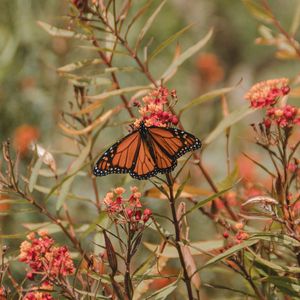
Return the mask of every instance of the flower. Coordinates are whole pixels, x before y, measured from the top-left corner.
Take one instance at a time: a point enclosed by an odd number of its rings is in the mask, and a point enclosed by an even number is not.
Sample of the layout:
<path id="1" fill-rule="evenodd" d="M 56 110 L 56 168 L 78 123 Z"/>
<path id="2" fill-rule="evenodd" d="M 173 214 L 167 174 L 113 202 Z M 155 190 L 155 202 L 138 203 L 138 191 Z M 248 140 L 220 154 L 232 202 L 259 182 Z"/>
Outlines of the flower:
<path id="1" fill-rule="evenodd" d="M 214 84 L 220 81 L 224 78 L 224 71 L 217 56 L 215 54 L 211 53 L 203 53 L 199 55 L 199 56 L 196 63 L 198 69 L 200 73 L 201 78 L 205 83 L 210 84 Z"/>
<path id="2" fill-rule="evenodd" d="M 116 194 L 121 195 L 125 192 L 125 189 L 122 187 L 117 187 L 114 191 Z"/>
<path id="3" fill-rule="evenodd" d="M 7 299 L 6 296 L 6 292 L 4 287 L 3 286 L 1 287 L 0 285 L 0 300 L 6 300 Z"/>
<path id="4" fill-rule="evenodd" d="M 19 260 L 27 264 L 31 268 L 27 273 L 27 279 L 33 280 L 36 274 L 44 273 L 45 276 L 49 278 L 55 278 L 59 276 L 65 276 L 73 274 L 75 270 L 74 265 L 69 252 L 66 246 L 58 247 L 54 245 L 54 241 L 49 235 L 46 231 L 42 231 L 38 234 L 31 232 L 27 237 L 27 240 L 23 241 L 20 247 L 20 255 Z"/>
<path id="5" fill-rule="evenodd" d="M 25 124 L 16 128 L 15 133 L 14 131 L 13 143 L 14 147 L 21 155 L 25 155 L 29 149 L 32 142 L 36 141 L 39 136 L 39 130 L 36 128 L 30 125 Z"/>
<path id="6" fill-rule="evenodd" d="M 251 87 L 251 89 L 246 93 L 245 98 L 249 101 L 252 108 L 258 108 L 269 107 L 275 104 L 280 97 L 288 94 L 290 90 L 288 83 L 288 78 L 280 78 L 278 79 L 274 79 L 260 82 Z"/>
<path id="7" fill-rule="evenodd" d="M 55 299 L 51 296 L 52 295 L 46 292 L 32 291 L 28 293 L 27 293 L 23 299 L 24 300 L 53 300 Z M 45 282 L 41 285 L 40 289 L 47 290 L 52 290 L 52 285 L 47 282 Z"/>
<path id="8" fill-rule="evenodd" d="M 269 119 L 269 124 L 272 124 L 274 122 L 278 125 L 283 128 L 286 127 L 291 127 L 296 124 L 300 126 L 300 111 L 297 107 L 290 105 L 286 105 L 282 107 L 271 107 L 267 109 L 265 121 Z"/>
<path id="9" fill-rule="evenodd" d="M 169 124 L 177 125 L 179 121 L 177 117 L 170 112 L 164 110 L 164 106 L 169 104 L 168 98 L 176 99 L 177 98 L 175 89 L 170 92 L 166 87 L 160 87 L 148 93 L 149 94 L 142 98 L 144 105 L 140 104 L 134 106 L 138 106 L 141 117 L 134 122 L 134 125 L 137 129 L 142 121 L 147 127 L 152 126 L 165 127 Z"/>
<path id="10" fill-rule="evenodd" d="M 113 192 L 108 192 L 105 197 L 103 202 L 104 202 L 107 211 L 109 215 L 115 222 L 120 223 L 126 223 L 136 224 L 132 227 L 136 229 L 139 228 L 139 223 L 142 227 L 150 218 L 153 212 L 148 208 L 142 210 L 142 205 L 140 200 L 141 194 L 136 186 L 130 187 L 131 194 L 128 198 L 124 196 L 125 190 L 124 188 L 120 187 L 115 188 Z"/>

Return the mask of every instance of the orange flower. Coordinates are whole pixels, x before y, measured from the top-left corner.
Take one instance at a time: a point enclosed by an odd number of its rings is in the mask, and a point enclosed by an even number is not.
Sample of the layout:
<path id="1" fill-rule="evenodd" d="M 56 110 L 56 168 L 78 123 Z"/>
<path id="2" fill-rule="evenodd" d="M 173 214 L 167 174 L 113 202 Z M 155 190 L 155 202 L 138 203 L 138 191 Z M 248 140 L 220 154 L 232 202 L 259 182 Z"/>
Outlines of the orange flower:
<path id="1" fill-rule="evenodd" d="M 15 133 L 14 131 L 13 143 L 15 148 L 21 155 L 25 155 L 27 152 L 31 143 L 36 140 L 39 136 L 39 130 L 36 128 L 30 125 L 25 124 L 16 128 Z"/>
<path id="2" fill-rule="evenodd" d="M 204 54 L 200 54 L 197 60 L 196 64 L 199 71 L 202 79 L 205 83 L 210 84 L 214 84 L 221 81 L 224 77 L 224 71 L 217 56 L 215 54 L 209 53 L 202 53 Z"/>
<path id="3" fill-rule="evenodd" d="M 9 204 L 5 203 L 1 203 L 1 200 L 5 201 L 5 199 L 6 201 L 8 197 L 5 195 L 0 194 L 0 212 L 4 212 L 8 210 L 10 206 Z"/>

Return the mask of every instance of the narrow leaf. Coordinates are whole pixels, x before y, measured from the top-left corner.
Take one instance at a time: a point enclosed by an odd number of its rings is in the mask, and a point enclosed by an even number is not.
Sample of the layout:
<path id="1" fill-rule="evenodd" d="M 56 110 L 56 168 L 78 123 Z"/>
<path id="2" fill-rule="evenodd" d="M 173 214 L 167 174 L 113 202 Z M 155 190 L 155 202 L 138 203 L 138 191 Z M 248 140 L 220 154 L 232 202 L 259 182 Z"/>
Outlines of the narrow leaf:
<path id="1" fill-rule="evenodd" d="M 273 18 L 271 12 L 269 12 L 266 8 L 252 0 L 242 0 L 245 5 L 253 16 L 257 19 L 261 21 L 269 23 L 272 22 Z"/>
<path id="2" fill-rule="evenodd" d="M 164 5 L 165 5 L 166 1 L 167 0 L 165 0 L 161 2 L 161 3 L 150 17 L 147 21 L 144 26 L 141 30 L 139 35 L 137 39 L 136 46 L 135 48 L 137 49 L 139 46 L 139 45 L 147 32 L 149 30 L 155 19 Z"/>
<path id="3" fill-rule="evenodd" d="M 103 101 L 111 97 L 120 95 L 140 90 L 148 90 L 152 87 L 148 85 L 149 86 L 136 86 L 124 88 L 102 93 L 97 95 L 91 96 L 86 96 L 87 99 L 94 100 L 92 104 L 88 106 L 78 113 L 76 114 L 79 115 L 87 113 L 88 113 L 94 110 L 100 106 L 102 105 Z"/>
<path id="4" fill-rule="evenodd" d="M 187 211 L 184 215 L 186 215 L 203 206 L 209 202 L 217 198 L 232 188 L 230 187 L 228 188 L 226 188 L 226 189 L 214 194 L 211 196 L 205 199 L 200 201 Z"/>
<path id="5" fill-rule="evenodd" d="M 270 276 L 265 280 L 273 284 L 286 295 L 292 296 L 297 298 L 300 299 L 300 281 L 297 279 L 286 277 L 274 276 Z"/>
<path id="6" fill-rule="evenodd" d="M 237 164 L 234 169 L 232 171 L 225 179 L 220 182 L 217 183 L 217 187 L 219 190 L 223 190 L 227 189 L 231 187 L 235 184 L 238 179 L 239 171 Z"/>
<path id="7" fill-rule="evenodd" d="M 107 251 L 108 261 L 112 271 L 112 275 L 113 277 L 116 273 L 118 268 L 117 257 L 115 251 L 111 242 L 107 235 L 106 231 L 104 229 L 103 234 L 104 234 L 105 246 Z"/>
<path id="8" fill-rule="evenodd" d="M 43 157 L 39 157 L 34 166 L 31 173 L 31 176 L 30 176 L 28 188 L 30 192 L 32 192 L 37 181 L 39 174 L 39 170 L 41 169 L 43 162 Z"/>
<path id="9" fill-rule="evenodd" d="M 253 233 L 255 234 L 251 235 L 251 239 L 259 239 L 273 242 L 281 244 L 287 246 L 295 247 L 299 247 L 300 249 L 300 242 L 297 240 L 291 237 L 284 234 L 278 233 L 273 233 L 262 232 L 258 233 Z"/>
<path id="10" fill-rule="evenodd" d="M 193 24 L 190 24 L 185 27 L 171 36 L 159 45 L 151 54 L 148 59 L 148 61 L 152 60 L 155 57 L 167 47 L 176 40 L 184 33 L 190 29 L 191 27 L 195 25 L 195 23 L 191 23 Z"/>
<path id="11" fill-rule="evenodd" d="M 230 92 L 236 88 L 236 86 L 232 86 L 232 87 L 223 88 L 212 91 L 204 94 L 192 100 L 180 110 L 179 114 L 180 114 L 186 110 L 198 105 L 200 105 L 208 101 L 213 100 L 216 98 L 226 94 Z"/>
<path id="12" fill-rule="evenodd" d="M 72 174 L 72 176 L 65 181 L 62 186 L 56 205 L 56 210 L 59 210 L 62 206 L 65 199 L 68 193 L 75 178 L 76 172 L 78 172 L 81 168 L 90 151 L 91 145 L 92 144 L 91 140 L 91 138 L 86 146 L 82 151 L 76 160 L 73 162 L 68 171 L 67 174 Z"/>
<path id="13" fill-rule="evenodd" d="M 210 39 L 213 33 L 213 29 L 210 29 L 206 36 L 197 43 L 189 48 L 184 52 L 177 57 L 171 64 L 161 77 L 162 80 L 169 77 L 170 74 L 174 73 L 179 66 L 183 63 L 189 58 L 196 53 L 204 46 L 206 45 L 206 44 Z"/>
<path id="14" fill-rule="evenodd" d="M 247 116 L 251 114 L 256 111 L 255 109 L 251 108 L 250 109 L 248 104 L 245 105 L 232 112 L 220 122 L 217 126 L 209 135 L 204 141 L 204 144 L 208 145 L 227 129 L 229 127 L 233 125 Z"/>
<path id="15" fill-rule="evenodd" d="M 206 252 L 216 250 L 224 246 L 224 241 L 222 240 L 207 240 L 209 241 L 205 241 L 191 242 L 189 245 L 190 251 L 192 255 L 202 255 Z M 178 258 L 178 252 L 175 246 L 171 245 L 172 244 L 167 244 L 160 256 L 168 258 Z M 148 242 L 143 242 L 143 244 L 146 248 L 152 252 L 155 252 L 159 247 L 159 245 L 150 243 Z"/>
<path id="16" fill-rule="evenodd" d="M 163 300 L 167 299 L 167 298 L 176 288 L 180 277 L 180 275 L 176 281 L 157 291 L 156 291 L 151 295 L 145 298 L 145 300 L 152 299 L 159 300 Z"/>
<path id="17" fill-rule="evenodd" d="M 185 180 L 184 180 L 178 188 L 176 192 L 175 199 L 175 200 L 179 198 L 180 197 L 182 192 L 184 189 L 184 188 L 189 180 L 190 180 L 191 176 L 190 173 L 189 173 Z"/>
<path id="18" fill-rule="evenodd" d="M 37 24 L 47 32 L 51 35 L 53 36 L 67 38 L 74 38 L 82 40 L 87 40 L 88 38 L 86 35 L 82 34 L 76 33 L 72 31 L 58 28 L 47 23 L 40 21 L 38 21 Z"/>
<path id="19" fill-rule="evenodd" d="M 283 265 L 279 265 L 271 261 L 267 260 L 263 258 L 259 255 L 249 249 L 250 253 L 247 253 L 245 254 L 250 260 L 259 262 L 272 270 L 276 272 L 281 272 L 296 273 L 294 274 L 300 273 L 300 269 L 299 267 L 295 267 Z"/>
<path id="20" fill-rule="evenodd" d="M 218 255 L 211 259 L 203 265 L 200 269 L 207 268 L 205 267 L 211 266 L 211 265 L 223 260 L 224 259 L 229 257 L 236 253 L 245 248 L 253 245 L 259 242 L 257 241 L 259 240 L 247 240 L 243 242 L 230 248 L 224 252 Z"/>
<path id="21" fill-rule="evenodd" d="M 104 62 L 100 59 L 86 59 L 84 60 L 83 60 L 68 64 L 61 67 L 57 69 L 57 72 L 60 73 L 71 72 L 84 67 L 87 66 L 91 65 L 95 65 L 103 63 Z"/>

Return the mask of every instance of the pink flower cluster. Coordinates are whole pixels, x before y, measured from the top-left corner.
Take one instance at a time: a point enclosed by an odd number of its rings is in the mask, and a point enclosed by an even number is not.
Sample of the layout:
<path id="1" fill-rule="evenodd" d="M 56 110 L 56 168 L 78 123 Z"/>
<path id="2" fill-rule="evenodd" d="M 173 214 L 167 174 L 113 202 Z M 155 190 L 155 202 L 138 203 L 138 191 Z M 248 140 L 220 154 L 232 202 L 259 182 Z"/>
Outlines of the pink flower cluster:
<path id="1" fill-rule="evenodd" d="M 290 90 L 288 83 L 288 78 L 280 78 L 278 79 L 274 79 L 260 82 L 256 84 L 246 93 L 245 98 L 249 101 L 252 108 L 260 108 L 267 107 L 275 105 L 280 97 L 288 94 Z"/>
<path id="2" fill-rule="evenodd" d="M 36 274 L 42 274 L 50 279 L 56 278 L 59 276 L 65 276 L 73 274 L 75 270 L 74 265 L 69 252 L 66 246 L 62 246 L 60 247 L 54 246 L 54 240 L 50 237 L 46 231 L 41 231 L 37 234 L 35 233 L 31 233 L 27 236 L 27 240 L 21 243 L 20 250 L 20 256 L 19 260 L 27 264 L 31 269 L 27 273 L 27 279 L 33 280 Z"/>
<path id="3" fill-rule="evenodd" d="M 44 292 L 36 291 L 31 291 L 33 292 L 29 292 L 24 296 L 23 300 L 54 300 L 54 298 L 49 293 L 42 291 Z M 47 282 L 45 282 L 41 285 L 40 289 L 45 290 L 52 290 L 52 285 Z"/>
<path id="4" fill-rule="evenodd" d="M 127 223 L 125 222 L 134 223 L 140 223 L 138 222 L 146 223 L 152 215 L 152 211 L 147 208 L 142 211 L 141 209 L 142 207 L 140 200 L 141 194 L 138 190 L 138 188 L 134 186 L 135 187 L 131 187 L 131 194 L 129 198 L 126 198 L 122 195 L 125 193 L 125 189 L 121 187 L 117 187 L 113 192 L 108 192 L 104 199 L 104 203 L 110 216 L 112 217 L 120 223 Z"/>
<path id="5" fill-rule="evenodd" d="M 274 107 L 268 108 L 266 115 L 267 117 L 264 121 L 266 127 L 270 127 L 272 123 L 272 121 L 276 122 L 280 127 L 291 127 L 295 124 L 299 125 L 300 123 L 300 109 L 294 106 L 290 105 L 286 105 L 282 107 Z"/>
<path id="6" fill-rule="evenodd" d="M 300 125 L 300 109 L 294 106 L 290 105 L 278 105 L 278 100 L 283 96 L 287 95 L 290 91 L 287 78 L 281 78 L 259 82 L 252 87 L 245 96 L 246 99 L 250 101 L 250 106 L 254 108 L 266 108 L 266 116 L 264 120 L 264 124 L 268 129 L 272 124 L 276 124 L 282 128 L 291 127 L 296 124 L 296 125 Z"/>
<path id="7" fill-rule="evenodd" d="M 141 117 L 134 122 L 134 126 L 137 128 L 139 127 L 141 122 L 143 121 L 147 127 L 152 126 L 165 127 L 169 124 L 178 125 L 178 117 L 169 112 L 165 110 L 165 106 L 169 104 L 169 96 L 173 99 L 177 98 L 175 90 L 170 91 L 164 87 L 160 87 L 150 92 L 147 96 L 142 98 L 143 104 L 142 106 L 139 102 L 134 103 L 139 107 L 139 112 Z"/>

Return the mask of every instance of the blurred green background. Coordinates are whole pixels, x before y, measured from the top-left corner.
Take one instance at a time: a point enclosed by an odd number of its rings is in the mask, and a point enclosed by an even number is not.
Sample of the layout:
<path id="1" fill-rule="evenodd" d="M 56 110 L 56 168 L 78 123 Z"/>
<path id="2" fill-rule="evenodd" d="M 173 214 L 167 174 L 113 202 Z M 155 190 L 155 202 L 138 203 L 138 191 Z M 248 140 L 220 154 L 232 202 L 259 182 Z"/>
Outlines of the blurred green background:
<path id="1" fill-rule="evenodd" d="M 66 108 L 68 101 L 73 101 L 73 87 L 66 79 L 59 76 L 55 69 L 71 62 L 87 58 L 97 57 L 95 53 L 89 52 L 79 47 L 78 41 L 51 37 L 36 24 L 38 20 L 59 26 L 66 25 L 63 16 L 68 14 L 70 6 L 69 1 L 53 0 L 49 1 L 31 0 L 0 0 L 0 7 L 0 119 L 0 140 L 13 139 L 17 129 L 26 123 L 39 132 L 39 143 L 51 151 L 62 150 L 76 151 L 71 143 L 62 135 L 57 125 L 60 110 Z M 180 100 L 178 108 L 197 96 L 214 89 L 237 84 L 242 78 L 242 83 L 228 97 L 230 110 L 246 103 L 242 96 L 252 84 L 260 80 L 281 77 L 295 77 L 299 71 L 298 64 L 290 61 L 281 61 L 274 58 L 275 50 L 271 47 L 254 45 L 258 23 L 249 13 L 240 0 L 169 0 L 149 32 L 147 38 L 153 37 L 151 49 L 171 35 L 190 23 L 197 22 L 178 42 L 182 49 L 186 49 L 204 36 L 210 28 L 214 28 L 215 33 L 212 39 L 198 54 L 194 56 L 180 68 L 176 75 L 166 86 L 176 89 Z M 182 120 L 185 128 L 201 138 L 205 138 L 222 118 L 221 102 L 217 100 L 184 113 Z M 204 155 L 205 163 L 217 181 L 225 177 L 224 137 L 222 137 L 212 144 Z M 35 214 L 10 214 L 2 216 L 1 231 L 7 234 L 23 230 L 22 222 L 43 221 L 43 218 Z M 297 0 L 276 0 L 270 1 L 276 15 L 281 20 L 284 27 L 289 28 Z M 154 76 L 161 74 L 171 61 L 176 47 L 174 43 L 154 60 L 150 68 Z M 197 230 L 191 230 L 191 238 L 197 240 L 206 240 L 209 233 L 215 233 L 215 227 L 207 228 L 207 218 L 195 216 L 190 224 L 197 224 Z M 96 212 L 84 204 L 76 202 L 73 206 L 72 215 L 79 225 L 97 217 Z M 244 138 L 239 137 L 248 134 L 248 118 L 233 134 L 234 139 L 232 151 L 233 157 L 246 147 Z M 102 137 L 98 147 L 99 151 L 125 133 L 125 129 L 120 126 L 108 129 L 107 134 Z M 123 183 L 123 177 L 105 177 L 98 181 L 101 196 L 111 187 Z M 120 82 L 122 87 L 146 83 L 145 79 L 135 78 L 125 73 L 120 76 Z M 91 196 L 91 184 L 79 179 L 74 191 L 80 191 L 81 195 L 87 197 Z M 208 291 L 211 299 L 236 299 L 230 292 Z M 139 20 L 130 36 L 134 39 L 147 18 L 147 14 Z M 202 273 L 205 282 L 216 282 L 215 273 L 210 270 Z M 146 202 L 153 210 L 164 209 L 164 204 L 152 202 L 147 198 Z M 16 250 L 20 240 L 7 240 L 12 250 Z M 220 282 L 228 282 L 228 273 L 218 273 Z M 67 167 L 69 162 L 57 157 L 59 168 Z M 149 14 L 153 11 L 160 1 L 153 1 Z M 129 119 L 125 113 L 119 117 L 123 122 Z M 120 102 L 117 97 L 108 107 Z M 135 0 L 138 8 L 144 2 Z M 205 186 L 205 182 L 196 182 L 200 186 Z M 239 287 L 238 282 L 230 283 Z M 30 157 L 25 157 L 25 161 L 29 161 Z M 46 183 L 55 184 L 54 180 Z M 127 185 L 134 183 L 126 181 Z"/>
<path id="2" fill-rule="evenodd" d="M 55 25 L 62 24 L 63 16 L 67 14 L 70 6 L 68 1 L 53 0 L 49 1 L 27 0 L 1 0 L 0 5 L 1 10 L 0 61 L 0 84 L 1 121 L 0 134 L 1 140 L 9 138 L 17 127 L 25 123 L 37 126 L 41 132 L 42 139 L 47 143 L 56 130 L 55 124 L 61 107 L 72 97 L 72 86 L 67 84 L 66 80 L 58 76 L 56 69 L 61 66 L 77 60 L 86 58 L 90 53 L 78 48 L 78 43 L 71 40 L 51 37 L 35 23 L 39 20 Z M 200 53 L 207 52 L 216 55 L 220 65 L 224 72 L 224 79 L 219 80 L 211 86 L 201 82 L 199 69 L 196 55 L 181 67 L 174 79 L 167 85 L 171 88 L 176 88 L 180 99 L 180 105 L 205 91 L 237 82 L 243 78 L 241 86 L 230 98 L 231 103 L 237 105 L 243 101 L 242 95 L 252 83 L 262 79 L 294 75 L 298 73 L 298 66 L 292 62 L 277 61 L 273 56 L 274 48 L 254 45 L 254 41 L 257 36 L 257 22 L 249 13 L 241 1 L 237 0 L 213 0 L 209 1 L 193 0 L 187 2 L 179 0 L 169 0 L 150 30 L 148 38 L 153 37 L 153 48 L 172 34 L 192 22 L 197 22 L 179 41 L 180 46 L 184 49 L 196 42 L 213 26 L 215 32 L 214 37 Z M 285 27 L 289 28 L 297 0 L 288 1 L 276 0 L 271 3 L 275 13 L 280 19 Z M 174 53 L 175 43 L 159 56 L 151 68 L 153 74 L 158 74 L 166 67 Z M 205 135 L 214 125 L 219 116 L 210 104 L 211 114 L 203 114 L 205 119 L 202 124 L 201 136 Z M 138 23 L 131 35 L 134 38 L 145 21 L 146 15 Z M 142 5 L 144 1 L 134 1 L 137 8 Z M 125 82 L 135 85 L 128 75 Z M 153 10 L 160 1 L 154 1 L 152 5 Z"/>

